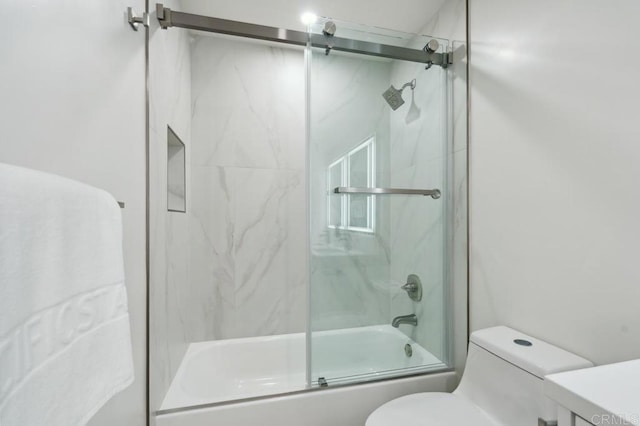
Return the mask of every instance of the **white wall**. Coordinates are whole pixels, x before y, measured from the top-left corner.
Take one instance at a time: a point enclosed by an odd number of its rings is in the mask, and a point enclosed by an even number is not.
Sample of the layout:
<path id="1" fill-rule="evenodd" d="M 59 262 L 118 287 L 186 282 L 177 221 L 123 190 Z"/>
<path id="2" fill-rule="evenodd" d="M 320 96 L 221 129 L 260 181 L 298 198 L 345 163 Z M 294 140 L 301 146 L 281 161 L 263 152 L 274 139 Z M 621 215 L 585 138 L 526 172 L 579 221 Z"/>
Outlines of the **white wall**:
<path id="1" fill-rule="evenodd" d="M 640 237 L 640 167 L 640 128 L 638 113 L 640 58 L 635 54 L 640 48 L 640 3 L 633 0 L 621 0 L 613 3 L 590 0 L 515 2 L 507 0 L 470 1 L 471 81 L 471 206 L 471 320 L 472 330 L 503 323 L 560 346 L 600 364 L 640 357 L 640 273 L 637 248 Z"/>
<path id="2" fill-rule="evenodd" d="M 135 382 L 127 389 L 112 399 L 92 420 L 91 425 L 145 425 L 145 215 L 144 32 L 132 32 L 125 20 L 126 6 L 133 6 L 140 12 L 144 6 L 143 1 L 67 1 L 61 2 L 0 0 L 0 9 L 4 18 L 0 30 L 0 94 L 0 126 L 3 132 L 0 147 L 0 161 L 63 175 L 107 190 L 117 199 L 127 204 L 123 211 L 125 267 L 134 352 Z"/>

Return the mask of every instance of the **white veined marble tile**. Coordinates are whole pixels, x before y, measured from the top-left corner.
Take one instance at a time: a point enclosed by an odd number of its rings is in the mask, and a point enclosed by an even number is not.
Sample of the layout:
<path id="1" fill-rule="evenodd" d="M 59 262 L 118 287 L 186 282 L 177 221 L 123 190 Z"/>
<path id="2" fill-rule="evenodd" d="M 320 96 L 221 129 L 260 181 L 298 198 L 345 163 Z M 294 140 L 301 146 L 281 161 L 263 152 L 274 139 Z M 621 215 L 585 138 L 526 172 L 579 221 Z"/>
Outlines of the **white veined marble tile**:
<path id="1" fill-rule="evenodd" d="M 194 146 L 194 164 L 214 166 L 225 166 L 267 168 L 301 168 L 304 163 L 305 130 L 304 121 L 304 67 L 302 50 L 285 47 L 277 47 L 249 41 L 238 41 L 220 37 L 196 36 L 192 46 L 192 55 L 194 63 L 192 77 L 192 115 L 194 140 L 199 141 Z"/>
<path id="2" fill-rule="evenodd" d="M 294 289 L 304 284 L 304 274 L 306 242 L 301 236 L 305 233 L 304 202 L 304 175 L 302 170 L 235 169 L 236 187 L 234 241 L 235 271 L 235 313 L 237 321 L 234 327 L 240 335 L 250 336 L 300 331 L 306 326 L 303 320 L 295 330 L 288 329 L 287 314 L 291 300 L 288 296 Z M 303 300 L 293 302 L 305 304 Z"/>

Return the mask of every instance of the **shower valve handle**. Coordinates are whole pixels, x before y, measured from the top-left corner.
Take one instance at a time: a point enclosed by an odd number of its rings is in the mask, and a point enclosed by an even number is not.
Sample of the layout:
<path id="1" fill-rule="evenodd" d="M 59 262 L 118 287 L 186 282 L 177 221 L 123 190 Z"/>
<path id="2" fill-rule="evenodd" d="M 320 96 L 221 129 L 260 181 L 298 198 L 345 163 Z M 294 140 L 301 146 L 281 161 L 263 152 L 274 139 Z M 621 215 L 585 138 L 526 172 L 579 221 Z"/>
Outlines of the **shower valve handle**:
<path id="1" fill-rule="evenodd" d="M 400 288 L 408 292 L 412 292 L 416 290 L 418 287 L 416 283 L 412 282 L 409 282 L 405 284 Z"/>
<path id="2" fill-rule="evenodd" d="M 418 276 L 414 274 L 412 274 L 407 277 L 407 282 L 400 288 L 406 292 L 410 299 L 414 301 L 420 301 L 422 298 L 422 285 L 420 280 Z"/>

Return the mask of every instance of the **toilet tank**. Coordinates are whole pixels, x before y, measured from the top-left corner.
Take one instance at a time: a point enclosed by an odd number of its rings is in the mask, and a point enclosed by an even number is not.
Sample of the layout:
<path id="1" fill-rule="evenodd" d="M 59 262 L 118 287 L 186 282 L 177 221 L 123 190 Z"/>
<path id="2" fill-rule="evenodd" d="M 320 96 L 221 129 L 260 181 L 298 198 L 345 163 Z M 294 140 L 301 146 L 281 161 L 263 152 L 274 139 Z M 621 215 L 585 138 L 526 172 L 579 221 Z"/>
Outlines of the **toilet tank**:
<path id="1" fill-rule="evenodd" d="M 553 420 L 557 419 L 556 404 L 544 395 L 543 386 L 544 376 L 553 373 L 584 368 L 594 366 L 591 362 L 574 354 L 504 326 L 499 326 L 474 332 L 471 336 L 465 370 L 460 384 L 454 393 L 469 400 L 499 424 L 511 426 L 536 426 L 538 418 Z"/>

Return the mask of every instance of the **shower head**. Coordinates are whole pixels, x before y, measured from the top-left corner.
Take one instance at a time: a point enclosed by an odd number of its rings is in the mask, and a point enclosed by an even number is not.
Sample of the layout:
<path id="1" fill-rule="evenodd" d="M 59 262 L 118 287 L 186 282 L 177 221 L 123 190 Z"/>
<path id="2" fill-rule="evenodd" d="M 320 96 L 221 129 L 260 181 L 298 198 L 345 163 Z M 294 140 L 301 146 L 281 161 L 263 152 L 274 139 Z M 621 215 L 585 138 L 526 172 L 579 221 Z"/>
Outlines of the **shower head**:
<path id="1" fill-rule="evenodd" d="M 385 100 L 394 111 L 404 104 L 404 100 L 403 100 L 401 95 L 403 91 L 397 89 L 391 84 L 390 88 L 385 91 L 382 95 Z"/>
<path id="2" fill-rule="evenodd" d="M 409 87 L 413 90 L 416 86 L 416 79 L 404 84 L 400 89 L 396 89 L 392 84 L 382 95 L 385 100 L 394 111 L 396 110 L 405 103 L 402 97 L 402 93 L 405 88 Z"/>

